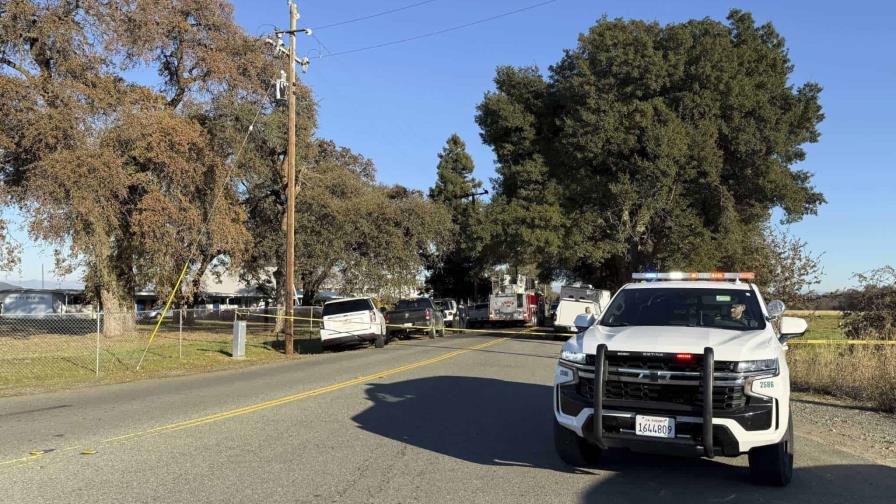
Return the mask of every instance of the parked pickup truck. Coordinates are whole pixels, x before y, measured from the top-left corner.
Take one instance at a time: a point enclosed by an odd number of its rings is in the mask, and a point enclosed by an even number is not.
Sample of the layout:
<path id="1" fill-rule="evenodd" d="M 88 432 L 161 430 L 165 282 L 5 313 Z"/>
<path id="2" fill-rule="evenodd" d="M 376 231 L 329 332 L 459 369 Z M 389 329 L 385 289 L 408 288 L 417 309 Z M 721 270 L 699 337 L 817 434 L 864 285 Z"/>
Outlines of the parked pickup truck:
<path id="1" fill-rule="evenodd" d="M 481 302 L 466 306 L 463 315 L 461 322 L 461 326 L 465 328 L 472 328 L 483 325 L 489 321 L 489 303 L 485 302 Z"/>
<path id="2" fill-rule="evenodd" d="M 437 336 L 445 336 L 445 324 L 443 312 L 435 306 L 432 300 L 428 298 L 411 298 L 401 300 L 396 304 L 394 309 L 385 314 L 386 321 L 389 338 L 396 337 L 402 338 L 412 334 L 427 334 L 431 339 Z"/>

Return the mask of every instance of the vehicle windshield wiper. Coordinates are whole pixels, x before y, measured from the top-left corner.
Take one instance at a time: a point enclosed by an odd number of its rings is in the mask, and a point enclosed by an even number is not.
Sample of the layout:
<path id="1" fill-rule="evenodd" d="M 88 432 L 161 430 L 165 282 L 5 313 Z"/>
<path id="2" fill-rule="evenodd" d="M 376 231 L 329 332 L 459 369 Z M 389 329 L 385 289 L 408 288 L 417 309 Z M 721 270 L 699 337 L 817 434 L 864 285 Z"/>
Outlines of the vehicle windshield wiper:
<path id="1" fill-rule="evenodd" d="M 622 323 L 612 324 L 602 324 L 603 326 L 608 327 L 618 327 L 629 326 L 630 324 L 626 322 L 620 322 Z"/>

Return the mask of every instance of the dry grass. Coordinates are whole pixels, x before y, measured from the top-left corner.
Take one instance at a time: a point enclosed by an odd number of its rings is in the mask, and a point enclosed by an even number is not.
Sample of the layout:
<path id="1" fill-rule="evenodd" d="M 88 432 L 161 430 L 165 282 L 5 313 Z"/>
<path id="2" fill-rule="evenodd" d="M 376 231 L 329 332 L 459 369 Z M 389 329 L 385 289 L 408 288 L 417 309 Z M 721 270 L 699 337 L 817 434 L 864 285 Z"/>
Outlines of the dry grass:
<path id="1" fill-rule="evenodd" d="M 788 361 L 791 371 L 792 384 L 795 390 L 799 390 L 847 398 L 867 403 L 883 411 L 896 412 L 896 345 L 792 345 L 788 353 Z"/>
<path id="2" fill-rule="evenodd" d="M 788 311 L 787 315 L 804 317 L 810 326 L 804 337 L 793 341 L 788 354 L 792 383 L 795 390 L 824 394 L 863 402 L 882 410 L 896 412 L 896 345 L 852 345 L 834 344 L 814 345 L 800 344 L 800 340 L 813 339 L 844 339 L 841 323 L 842 313 L 837 311 Z"/>

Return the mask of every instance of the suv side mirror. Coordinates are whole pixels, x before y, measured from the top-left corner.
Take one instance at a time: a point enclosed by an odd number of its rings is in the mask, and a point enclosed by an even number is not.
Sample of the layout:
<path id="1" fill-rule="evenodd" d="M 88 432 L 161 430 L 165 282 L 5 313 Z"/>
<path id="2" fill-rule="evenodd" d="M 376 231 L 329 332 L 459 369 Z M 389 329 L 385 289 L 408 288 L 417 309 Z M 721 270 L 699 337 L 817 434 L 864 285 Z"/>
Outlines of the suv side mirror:
<path id="1" fill-rule="evenodd" d="M 790 339 L 802 336 L 808 328 L 808 325 L 804 318 L 790 317 L 782 317 L 780 323 L 780 341 L 783 343 Z"/>
<path id="2" fill-rule="evenodd" d="M 770 319 L 776 319 L 780 317 L 785 313 L 786 307 L 783 301 L 779 300 L 772 300 L 767 306 L 768 315 Z"/>
<path id="3" fill-rule="evenodd" d="M 578 331 L 584 331 L 588 329 L 592 324 L 593 320 L 589 314 L 585 313 L 580 313 L 574 320 L 574 324 Z"/>

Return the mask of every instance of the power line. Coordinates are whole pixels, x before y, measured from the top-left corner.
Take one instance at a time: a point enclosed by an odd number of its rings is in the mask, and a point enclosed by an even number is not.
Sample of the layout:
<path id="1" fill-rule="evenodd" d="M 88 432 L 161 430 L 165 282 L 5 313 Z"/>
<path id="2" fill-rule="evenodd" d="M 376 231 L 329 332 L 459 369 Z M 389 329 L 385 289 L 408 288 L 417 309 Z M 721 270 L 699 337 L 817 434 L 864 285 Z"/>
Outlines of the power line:
<path id="1" fill-rule="evenodd" d="M 434 2 L 438 0 L 427 0 L 396 8 L 369 15 L 320 26 L 312 27 L 315 30 L 319 30 L 343 25 L 366 20 L 398 12 Z"/>
<path id="2" fill-rule="evenodd" d="M 325 55 L 329 55 L 333 53 L 332 52 L 326 45 L 316 34 L 312 33 L 312 37 L 316 40 L 318 44 L 323 50 L 320 57 L 324 57 L 324 55 L 323 51 L 324 51 L 328 54 Z"/>
<path id="3" fill-rule="evenodd" d="M 327 57 L 341 56 L 405 43 L 431 37 L 485 23 L 540 7 L 557 2 L 559 0 L 548 0 L 521 8 L 467 23 L 450 27 L 443 29 L 402 39 L 382 43 L 370 46 L 347 50 L 328 54 Z"/>

